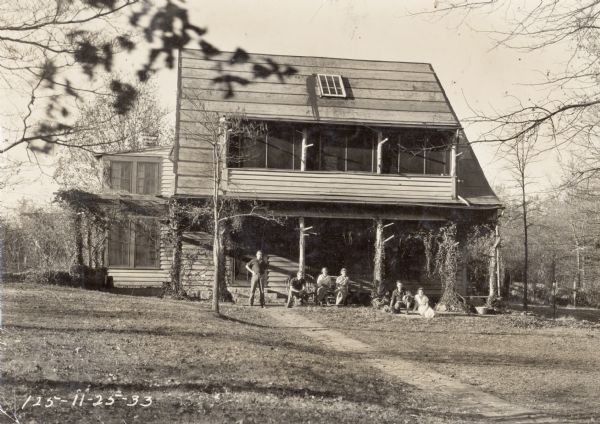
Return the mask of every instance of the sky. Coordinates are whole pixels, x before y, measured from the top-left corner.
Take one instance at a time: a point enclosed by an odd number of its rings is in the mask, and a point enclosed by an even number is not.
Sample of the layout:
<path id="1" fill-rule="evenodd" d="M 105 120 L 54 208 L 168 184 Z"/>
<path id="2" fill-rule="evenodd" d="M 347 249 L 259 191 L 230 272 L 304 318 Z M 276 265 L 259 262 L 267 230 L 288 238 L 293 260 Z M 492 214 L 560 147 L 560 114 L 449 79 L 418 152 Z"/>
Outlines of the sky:
<path id="1" fill-rule="evenodd" d="M 220 0 L 188 2 L 193 23 L 208 29 L 206 39 L 222 50 L 233 50 L 239 46 L 252 53 L 317 56 L 373 60 L 431 62 L 457 115 L 464 123 L 468 139 L 477 140 L 482 128 L 465 123 L 476 111 L 490 114 L 507 109 L 516 102 L 546 95 L 541 87 L 529 85 L 538 82 L 546 73 L 561 72 L 568 57 L 567 46 L 558 46 L 544 51 L 526 52 L 497 46 L 489 30 L 508 30 L 512 9 L 490 13 L 484 10 L 466 16 L 461 13 L 437 15 L 415 13 L 425 9 L 433 9 L 436 0 L 352 0 Z M 38 156 L 38 161 L 29 162 L 15 179 L 17 183 L 0 193 L 0 206 L 11 209 L 21 197 L 40 203 L 49 202 L 57 187 L 52 179 L 54 156 Z M 510 186 L 512 177 L 494 145 L 476 143 L 473 148 L 492 186 Z M 533 172 L 539 192 L 549 189 L 560 178 L 560 167 L 551 153 L 536 164 Z M 160 98 L 169 111 L 175 111 L 176 77 L 175 71 L 162 71 L 157 76 Z M 121 70 L 135 69 L 142 54 L 119 57 Z M 3 160 L 28 160 L 25 150 L 20 147 Z M 510 2 L 515 8 L 520 2 Z"/>

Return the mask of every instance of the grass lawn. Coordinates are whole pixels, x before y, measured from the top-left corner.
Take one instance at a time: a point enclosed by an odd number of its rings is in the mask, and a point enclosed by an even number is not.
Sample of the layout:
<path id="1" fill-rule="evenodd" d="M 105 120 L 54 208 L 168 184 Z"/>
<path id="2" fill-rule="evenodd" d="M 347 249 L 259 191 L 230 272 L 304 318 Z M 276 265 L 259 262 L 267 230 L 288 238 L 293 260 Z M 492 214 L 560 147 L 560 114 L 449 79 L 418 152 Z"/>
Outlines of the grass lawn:
<path id="1" fill-rule="evenodd" d="M 232 305 L 223 307 L 224 318 L 215 317 L 203 303 L 135 297 L 57 287 L 6 284 L 0 287 L 2 327 L 0 331 L 0 406 L 10 414 L 15 413 L 20 422 L 61 423 L 108 422 L 122 423 L 211 422 L 254 423 L 307 422 L 448 423 L 474 421 L 442 401 L 361 364 L 360 357 L 330 351 L 292 329 L 276 327 L 261 309 Z M 367 310 L 319 311 L 319 319 L 336 320 L 344 316 L 357 323 L 369 316 Z M 19 409 L 29 397 L 26 408 Z M 4 416 L 0 422 L 12 422 Z"/>
<path id="2" fill-rule="evenodd" d="M 347 335 L 376 347 L 378 352 L 416 361 L 424 367 L 455 378 L 462 382 L 474 385 L 507 401 L 550 413 L 563 418 L 565 422 L 577 420 L 597 422 L 600 415 L 600 324 L 564 319 L 554 321 L 515 314 L 498 316 L 466 316 L 446 315 L 427 320 L 417 316 L 411 317 L 392 315 L 366 308 L 307 308 L 296 310 L 324 325 L 338 329 Z"/>

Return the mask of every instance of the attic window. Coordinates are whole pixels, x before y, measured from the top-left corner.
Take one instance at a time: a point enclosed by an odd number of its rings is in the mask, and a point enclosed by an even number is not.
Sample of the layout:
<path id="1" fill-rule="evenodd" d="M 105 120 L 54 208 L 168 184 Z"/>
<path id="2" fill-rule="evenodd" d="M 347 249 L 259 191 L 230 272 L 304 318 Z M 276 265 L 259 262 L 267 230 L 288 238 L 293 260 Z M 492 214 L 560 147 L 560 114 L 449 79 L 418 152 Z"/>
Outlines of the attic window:
<path id="1" fill-rule="evenodd" d="M 321 96 L 330 97 L 340 97 L 345 98 L 346 94 L 341 75 L 336 75 L 318 74 L 317 77 Z"/>

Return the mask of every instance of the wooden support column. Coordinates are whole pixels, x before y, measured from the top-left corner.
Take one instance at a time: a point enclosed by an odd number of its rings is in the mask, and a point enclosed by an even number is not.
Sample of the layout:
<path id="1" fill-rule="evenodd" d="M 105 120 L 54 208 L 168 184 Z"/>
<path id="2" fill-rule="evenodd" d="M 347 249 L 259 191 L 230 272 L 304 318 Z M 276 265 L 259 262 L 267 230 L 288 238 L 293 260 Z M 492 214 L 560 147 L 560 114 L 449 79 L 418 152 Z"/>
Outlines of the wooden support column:
<path id="1" fill-rule="evenodd" d="M 376 289 L 382 283 L 383 273 L 384 246 L 383 233 L 383 228 L 384 228 L 382 219 L 378 218 L 376 220 L 375 243 L 374 270 L 373 278 Z"/>
<path id="2" fill-rule="evenodd" d="M 502 297 L 501 288 L 501 277 L 500 252 L 501 238 L 500 234 L 499 225 L 496 225 L 495 230 L 496 236 L 498 243 L 495 249 L 496 264 L 496 268 L 495 273 L 496 271 L 497 293 L 498 297 Z"/>
<path id="3" fill-rule="evenodd" d="M 382 167 L 383 163 L 382 158 L 382 152 L 383 144 L 387 142 L 388 138 L 383 139 L 382 131 L 378 131 L 377 134 L 378 141 L 377 146 L 377 174 L 381 174 L 382 172 Z"/>
<path id="4" fill-rule="evenodd" d="M 304 272 L 305 270 L 305 245 L 306 233 L 305 222 L 304 217 L 299 217 L 299 271 Z M 302 134 L 301 154 L 300 169 L 303 173 L 306 169 L 307 149 L 313 146 L 313 144 L 308 144 L 308 130 L 303 127 Z"/>
<path id="5" fill-rule="evenodd" d="M 305 270 L 305 243 L 306 235 L 305 222 L 304 217 L 300 217 L 299 220 L 299 271 L 304 272 Z"/>
<path id="6" fill-rule="evenodd" d="M 459 131 L 461 130 L 456 130 L 455 136 L 453 138 L 451 146 L 450 163 L 450 175 L 453 181 L 452 188 L 452 196 L 455 200 L 457 197 L 457 149 L 459 138 Z"/>
<path id="7" fill-rule="evenodd" d="M 375 246 L 374 267 L 373 281 L 376 290 L 383 281 L 383 271 L 384 249 L 385 241 L 383 237 L 383 233 L 384 227 L 382 218 L 377 218 L 376 221 Z M 381 174 L 383 165 L 382 150 L 383 146 L 388 140 L 388 138 L 383 139 L 383 135 L 381 131 L 377 131 L 377 174 Z"/>
<path id="8" fill-rule="evenodd" d="M 301 157 L 300 166 L 300 170 L 305 172 L 306 168 L 307 149 L 313 146 L 313 144 L 307 144 L 308 142 L 308 131 L 305 127 L 302 131 Z"/>

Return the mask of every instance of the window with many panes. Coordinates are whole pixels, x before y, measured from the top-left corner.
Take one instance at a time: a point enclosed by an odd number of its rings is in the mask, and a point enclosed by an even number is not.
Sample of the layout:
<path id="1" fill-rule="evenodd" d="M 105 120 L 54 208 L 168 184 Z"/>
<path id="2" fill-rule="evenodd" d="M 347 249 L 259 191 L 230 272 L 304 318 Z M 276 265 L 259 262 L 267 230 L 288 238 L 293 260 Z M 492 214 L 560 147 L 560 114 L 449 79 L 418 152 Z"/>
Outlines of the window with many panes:
<path id="1" fill-rule="evenodd" d="M 299 170 L 303 137 L 306 133 L 308 147 L 306 151 L 306 171 L 376 172 L 377 134 L 375 130 L 358 126 L 315 126 L 305 127 L 296 124 L 269 123 L 265 134 L 253 139 L 238 138 L 230 141 L 229 159 L 229 167 Z M 452 135 L 442 131 L 407 129 L 388 130 L 382 129 L 382 137 L 389 139 L 382 147 L 382 172 L 388 174 L 414 174 L 449 175 L 449 141 Z"/>
<path id="2" fill-rule="evenodd" d="M 109 233 L 108 244 L 108 264 L 113 267 L 132 268 L 159 268 L 160 232 L 158 221 L 155 219 L 144 218 L 111 225 Z"/>
<path id="3" fill-rule="evenodd" d="M 306 150 L 306 170 L 356 172 L 374 172 L 374 149 L 376 137 L 376 133 L 372 130 L 360 127 L 345 127 L 324 126 L 306 128 L 307 144 L 313 144 Z M 299 125 L 269 123 L 265 135 L 255 138 L 237 138 L 230 140 L 229 151 L 229 162 L 228 166 L 244 168 L 263 168 L 296 170 L 300 169 L 300 165 L 303 133 L 303 127 Z"/>
<path id="4" fill-rule="evenodd" d="M 157 161 L 152 161 L 148 159 L 137 159 L 128 161 L 117 159 L 111 159 L 107 161 L 109 166 L 108 178 L 108 182 L 111 189 L 118 191 L 122 191 L 139 194 L 159 194 L 160 190 L 160 163 Z"/>

